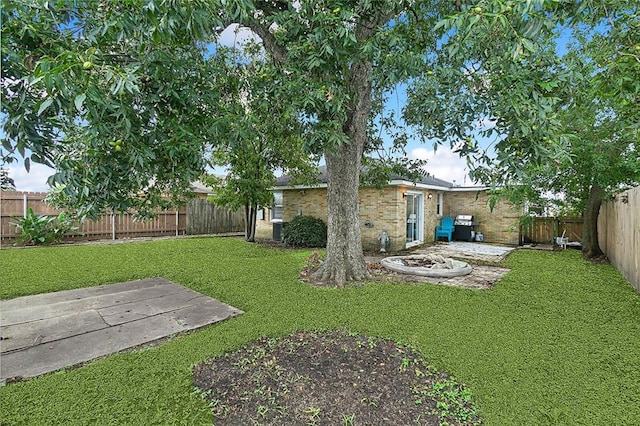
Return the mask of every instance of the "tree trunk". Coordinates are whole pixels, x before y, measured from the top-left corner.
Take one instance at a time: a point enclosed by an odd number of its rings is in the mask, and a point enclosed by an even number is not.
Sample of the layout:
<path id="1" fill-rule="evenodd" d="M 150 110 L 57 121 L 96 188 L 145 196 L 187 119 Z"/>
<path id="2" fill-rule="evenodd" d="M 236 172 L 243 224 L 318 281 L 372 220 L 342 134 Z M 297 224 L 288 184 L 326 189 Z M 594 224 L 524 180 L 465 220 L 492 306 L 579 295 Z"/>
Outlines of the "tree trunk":
<path id="1" fill-rule="evenodd" d="M 603 189 L 599 185 L 595 183 L 591 186 L 585 209 L 584 218 L 584 224 L 582 236 L 582 253 L 585 258 L 596 258 L 601 256 L 604 254 L 599 246 L 598 237 L 598 230 L 597 221 L 604 193 Z"/>
<path id="2" fill-rule="evenodd" d="M 345 146 L 341 153 L 327 155 L 326 161 L 327 165 L 328 183 L 327 192 L 328 196 L 327 205 L 328 226 L 327 253 L 325 261 L 315 274 L 315 278 L 332 285 L 343 286 L 347 281 L 364 279 L 369 276 L 363 254 L 359 219 L 358 196 L 360 162 L 351 151 L 352 146 Z"/>
<path id="3" fill-rule="evenodd" d="M 256 223 L 257 217 L 257 206 L 256 206 L 249 203 L 245 205 L 245 240 L 249 242 L 254 242 L 255 240 Z"/>
<path id="4" fill-rule="evenodd" d="M 343 127 L 343 131 L 349 139 L 348 143 L 325 150 L 325 156 L 327 171 L 327 209 L 328 225 L 327 252 L 325 261 L 313 277 L 329 284 L 340 286 L 351 280 L 363 280 L 369 276 L 363 253 L 359 217 L 358 194 L 362 154 L 367 138 L 367 122 L 371 109 L 371 85 L 369 80 L 372 68 L 370 63 L 359 63 L 354 65 L 351 72 L 350 85 L 357 95 L 349 111 L 348 117 Z"/>

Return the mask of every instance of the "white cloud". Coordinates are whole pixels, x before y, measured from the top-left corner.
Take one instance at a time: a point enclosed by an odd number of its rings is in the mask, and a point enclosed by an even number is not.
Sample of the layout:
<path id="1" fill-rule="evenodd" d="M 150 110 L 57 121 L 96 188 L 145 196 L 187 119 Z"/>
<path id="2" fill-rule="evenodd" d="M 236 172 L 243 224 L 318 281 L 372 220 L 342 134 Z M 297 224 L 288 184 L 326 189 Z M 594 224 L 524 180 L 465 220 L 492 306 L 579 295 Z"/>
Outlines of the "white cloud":
<path id="1" fill-rule="evenodd" d="M 219 35 L 217 40 L 218 44 L 228 47 L 241 47 L 252 41 L 260 44 L 261 39 L 249 29 L 245 27 L 240 27 L 239 24 L 231 24 Z"/>
<path id="2" fill-rule="evenodd" d="M 10 165 L 7 167 L 9 175 L 14 181 L 16 186 L 16 190 L 21 191 L 46 192 L 50 189 L 46 182 L 49 176 L 55 173 L 55 170 L 42 164 L 32 163 L 29 172 L 26 171 L 21 161 L 20 163 Z"/>
<path id="3" fill-rule="evenodd" d="M 461 158 L 458 154 L 453 152 L 449 147 L 440 146 L 436 151 L 422 147 L 413 148 L 409 153 L 409 158 L 416 159 L 426 160 L 427 164 L 425 168 L 428 173 L 437 178 L 454 183 L 457 185 L 466 186 L 474 185 L 468 175 L 468 170 L 465 159 Z"/>

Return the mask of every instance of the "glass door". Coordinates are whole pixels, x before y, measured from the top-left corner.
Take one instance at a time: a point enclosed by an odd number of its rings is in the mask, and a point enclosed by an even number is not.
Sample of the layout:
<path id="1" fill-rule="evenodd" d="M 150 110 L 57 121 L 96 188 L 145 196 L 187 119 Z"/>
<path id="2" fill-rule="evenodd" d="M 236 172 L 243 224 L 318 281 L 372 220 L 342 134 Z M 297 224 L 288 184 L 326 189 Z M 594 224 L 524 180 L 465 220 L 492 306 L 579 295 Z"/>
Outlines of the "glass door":
<path id="1" fill-rule="evenodd" d="M 423 215 L 423 209 L 424 201 L 423 194 L 419 193 L 407 193 L 406 196 L 406 245 L 411 246 L 420 244 L 424 242 L 423 233 L 424 226 Z"/>

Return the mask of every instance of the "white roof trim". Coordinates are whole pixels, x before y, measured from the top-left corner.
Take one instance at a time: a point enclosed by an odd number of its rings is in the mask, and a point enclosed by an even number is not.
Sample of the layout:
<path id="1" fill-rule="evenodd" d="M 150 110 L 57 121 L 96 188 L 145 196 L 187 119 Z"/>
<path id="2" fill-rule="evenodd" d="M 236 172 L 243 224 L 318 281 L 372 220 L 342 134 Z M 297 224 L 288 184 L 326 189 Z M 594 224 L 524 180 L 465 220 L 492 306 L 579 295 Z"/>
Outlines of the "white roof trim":
<path id="1" fill-rule="evenodd" d="M 386 185 L 391 186 L 405 186 L 417 189 L 427 190 L 464 192 L 465 191 L 481 191 L 490 189 L 489 187 L 483 186 L 453 187 L 428 184 L 419 183 L 415 183 L 411 181 L 403 180 L 392 180 Z M 272 191 L 295 190 L 323 188 L 327 188 L 327 183 L 320 183 L 322 184 L 313 185 L 275 186 L 269 189 Z"/>
<path id="2" fill-rule="evenodd" d="M 448 189 L 451 191 L 456 192 L 483 191 L 491 189 L 490 187 L 484 186 L 468 186 L 464 187 L 452 187 Z"/>
<path id="3" fill-rule="evenodd" d="M 442 191 L 453 191 L 457 192 L 470 191 L 479 191 L 491 189 L 489 187 L 483 186 L 468 186 L 464 187 L 460 186 L 445 186 L 419 183 L 415 183 L 411 181 L 403 180 L 393 180 L 388 184 L 391 185 L 399 186 L 399 185 L 411 187 L 418 189 L 424 189 Z"/>
<path id="4" fill-rule="evenodd" d="M 305 185 L 283 186 L 275 186 L 270 188 L 271 191 L 294 190 L 311 189 L 323 188 L 327 188 L 328 185 L 325 183 L 320 183 L 322 184 L 312 185 Z"/>
<path id="5" fill-rule="evenodd" d="M 394 186 L 406 186 L 411 187 L 417 189 L 422 189 L 442 191 L 446 191 L 450 189 L 450 187 L 446 186 L 428 184 L 420 183 L 415 183 L 411 181 L 403 180 L 393 180 L 389 182 L 389 185 Z"/>

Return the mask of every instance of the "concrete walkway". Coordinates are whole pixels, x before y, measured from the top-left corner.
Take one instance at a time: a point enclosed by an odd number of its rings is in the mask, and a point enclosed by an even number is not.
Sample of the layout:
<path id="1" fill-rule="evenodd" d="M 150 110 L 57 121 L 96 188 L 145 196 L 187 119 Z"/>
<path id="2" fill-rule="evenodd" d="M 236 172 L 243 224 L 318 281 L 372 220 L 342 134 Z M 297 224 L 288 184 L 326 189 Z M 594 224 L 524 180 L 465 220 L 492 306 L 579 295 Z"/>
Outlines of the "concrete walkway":
<path id="1" fill-rule="evenodd" d="M 195 329 L 242 314 L 242 311 L 162 278 L 153 278 L 141 280 L 17 298 L 0 302 L 0 383 L 12 378 L 28 378 L 84 362 L 181 332 Z"/>

